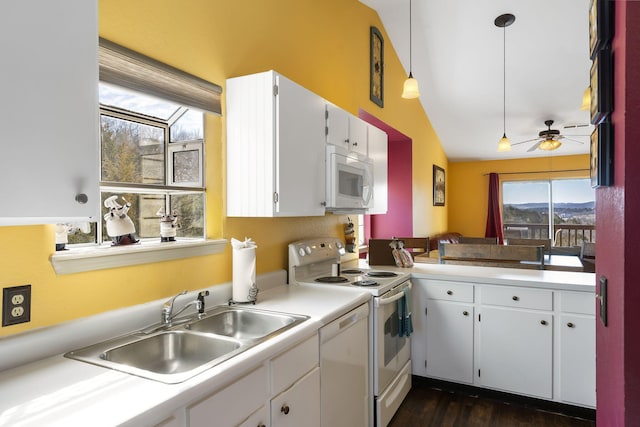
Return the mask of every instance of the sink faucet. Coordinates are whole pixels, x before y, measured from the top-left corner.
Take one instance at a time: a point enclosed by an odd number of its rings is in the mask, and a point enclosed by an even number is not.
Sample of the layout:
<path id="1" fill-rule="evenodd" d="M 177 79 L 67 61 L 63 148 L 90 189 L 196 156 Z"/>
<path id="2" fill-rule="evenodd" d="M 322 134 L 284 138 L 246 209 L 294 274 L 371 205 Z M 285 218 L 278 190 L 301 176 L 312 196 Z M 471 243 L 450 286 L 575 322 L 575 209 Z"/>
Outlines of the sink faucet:
<path id="1" fill-rule="evenodd" d="M 184 290 L 167 301 L 163 304 L 161 314 L 161 324 L 166 325 L 171 324 L 173 318 L 177 316 L 189 307 L 195 305 L 197 311 L 199 315 L 203 314 L 205 310 L 205 306 L 204 297 L 209 296 L 209 291 L 207 290 L 199 292 L 196 300 L 192 301 L 188 303 L 181 309 L 177 313 L 173 314 L 173 306 L 175 301 L 178 297 L 186 294 L 188 290 Z"/>

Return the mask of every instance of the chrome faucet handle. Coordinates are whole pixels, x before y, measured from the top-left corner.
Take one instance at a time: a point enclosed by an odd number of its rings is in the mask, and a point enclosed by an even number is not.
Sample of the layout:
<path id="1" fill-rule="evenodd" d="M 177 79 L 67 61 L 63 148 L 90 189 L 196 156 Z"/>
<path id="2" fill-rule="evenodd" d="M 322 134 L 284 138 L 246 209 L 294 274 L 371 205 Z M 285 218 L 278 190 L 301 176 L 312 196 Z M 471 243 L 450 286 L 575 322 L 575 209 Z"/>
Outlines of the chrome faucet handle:
<path id="1" fill-rule="evenodd" d="M 186 294 L 188 290 L 185 290 L 180 293 L 174 296 L 163 304 L 161 320 L 162 324 L 166 324 L 170 323 L 173 309 L 174 302 L 178 297 Z"/>

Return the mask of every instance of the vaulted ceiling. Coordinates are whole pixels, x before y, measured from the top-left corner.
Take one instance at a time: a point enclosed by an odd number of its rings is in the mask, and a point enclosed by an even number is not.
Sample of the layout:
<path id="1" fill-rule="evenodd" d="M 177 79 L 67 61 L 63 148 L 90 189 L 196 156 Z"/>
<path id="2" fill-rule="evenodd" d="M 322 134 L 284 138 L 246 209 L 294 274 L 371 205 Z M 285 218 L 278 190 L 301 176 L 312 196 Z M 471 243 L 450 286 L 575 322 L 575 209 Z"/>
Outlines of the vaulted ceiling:
<path id="1" fill-rule="evenodd" d="M 453 161 L 519 158 L 567 155 L 589 153 L 589 135 L 593 128 L 589 123 L 589 112 L 580 109 L 584 91 L 589 85 L 590 70 L 588 24 L 589 0 L 412 0 L 412 71 L 420 86 L 420 99 L 449 159 Z M 378 12 L 392 44 L 408 74 L 409 68 L 409 0 L 359 0 Z M 527 151 L 535 141 L 515 146 L 508 153 L 497 153 L 497 143 L 503 133 L 503 83 L 506 88 L 506 133 L 512 144 L 536 138 L 541 130 L 546 129 L 545 120 L 555 120 L 552 129 L 558 129 L 567 138 L 556 151 Z M 504 30 L 493 25 L 495 18 L 504 13 L 515 14 L 515 22 Z M 386 86 L 385 97 L 400 96 L 400 90 Z"/>

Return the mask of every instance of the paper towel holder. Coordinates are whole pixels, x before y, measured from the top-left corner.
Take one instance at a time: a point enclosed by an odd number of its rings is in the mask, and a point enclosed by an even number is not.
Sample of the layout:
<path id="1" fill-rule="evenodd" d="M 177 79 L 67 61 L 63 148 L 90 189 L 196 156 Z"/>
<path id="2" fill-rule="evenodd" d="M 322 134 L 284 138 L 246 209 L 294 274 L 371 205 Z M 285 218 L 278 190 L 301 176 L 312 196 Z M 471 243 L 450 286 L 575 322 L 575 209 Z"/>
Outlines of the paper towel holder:
<path id="1" fill-rule="evenodd" d="M 234 298 L 229 299 L 228 304 L 229 306 L 239 304 L 251 304 L 256 305 L 257 295 L 259 291 L 259 290 L 254 282 L 249 289 L 248 301 L 236 301 L 232 299 Z"/>

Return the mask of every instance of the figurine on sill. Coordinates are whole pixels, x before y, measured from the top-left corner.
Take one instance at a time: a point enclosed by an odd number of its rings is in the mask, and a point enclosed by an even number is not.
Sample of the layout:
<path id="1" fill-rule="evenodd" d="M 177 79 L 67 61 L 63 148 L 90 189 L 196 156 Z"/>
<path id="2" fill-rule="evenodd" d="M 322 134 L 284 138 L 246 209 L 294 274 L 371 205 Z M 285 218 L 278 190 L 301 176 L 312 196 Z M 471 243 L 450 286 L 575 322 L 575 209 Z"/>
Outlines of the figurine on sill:
<path id="1" fill-rule="evenodd" d="M 117 201 L 118 196 L 115 195 L 108 198 L 104 201 L 104 206 L 108 208 L 109 212 L 103 216 L 106 224 L 107 233 L 112 240 L 112 245 L 117 246 L 138 243 L 139 241 L 135 236 L 135 226 L 133 222 L 127 214 L 132 204 L 122 197 L 125 204 L 121 206 Z"/>
<path id="2" fill-rule="evenodd" d="M 84 223 L 61 223 L 55 224 L 54 233 L 55 231 L 55 247 L 56 251 L 62 251 L 67 250 L 66 245 L 68 242 L 68 235 L 73 234 L 79 231 L 85 234 L 91 233 L 91 228 L 90 223 L 86 222 Z"/>
<path id="3" fill-rule="evenodd" d="M 160 217 L 160 230 L 161 242 L 166 242 L 175 241 L 177 229 L 181 227 L 178 223 L 178 214 L 177 210 L 173 210 L 170 215 L 166 213 L 164 208 L 160 208 L 157 212 L 156 215 Z"/>

